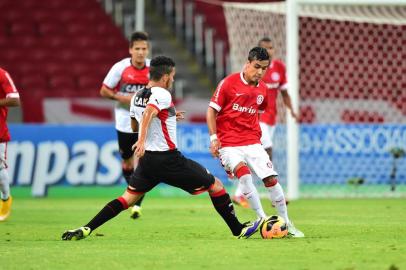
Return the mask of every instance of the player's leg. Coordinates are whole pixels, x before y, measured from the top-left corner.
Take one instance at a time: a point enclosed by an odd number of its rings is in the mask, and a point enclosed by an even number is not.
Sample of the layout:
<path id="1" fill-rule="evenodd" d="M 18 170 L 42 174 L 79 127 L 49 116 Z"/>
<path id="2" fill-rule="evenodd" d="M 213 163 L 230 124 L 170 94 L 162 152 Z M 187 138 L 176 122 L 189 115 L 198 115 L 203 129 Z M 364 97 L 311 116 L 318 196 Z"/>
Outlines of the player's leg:
<path id="1" fill-rule="evenodd" d="M 133 204 L 138 200 L 147 192 L 156 186 L 159 182 L 152 180 L 147 180 L 143 173 L 143 168 L 139 166 L 130 180 L 130 184 L 122 196 L 118 198 L 111 201 L 104 206 L 97 215 L 92 218 L 87 224 L 77 229 L 65 231 L 62 236 L 62 240 L 73 240 L 71 239 L 79 240 L 89 236 L 91 232 L 109 220 L 113 218 Z"/>
<path id="2" fill-rule="evenodd" d="M 268 155 L 270 160 L 272 161 L 272 153 L 273 139 L 275 128 L 275 126 L 269 125 L 265 123 L 261 122 L 260 121 L 260 126 L 262 134 L 261 139 L 261 143 Z"/>
<path id="3" fill-rule="evenodd" d="M 231 181 L 236 188 L 232 197 L 232 202 L 236 205 L 237 205 L 241 206 L 245 208 L 250 208 L 249 203 L 242 193 L 242 191 L 240 183 L 235 177 L 234 173 L 232 172 L 230 168 L 226 167 L 221 160 L 221 158 L 220 157 L 220 162 L 225 171 L 227 175 L 228 180 Z"/>
<path id="4" fill-rule="evenodd" d="M 242 224 L 240 223 L 235 215 L 235 211 L 232 203 L 231 202 L 230 197 L 227 193 L 223 185 L 219 179 L 215 177 L 215 184 L 211 185 L 208 191 L 212 202 L 214 207 L 219 214 L 224 220 L 232 232 L 235 237 L 240 238 L 248 238 L 254 234 L 258 230 L 260 226 L 265 220 L 261 218 L 251 223 L 249 222 Z"/>
<path id="5" fill-rule="evenodd" d="M 283 217 L 287 223 L 288 227 L 288 232 L 290 236 L 295 237 L 304 237 L 304 234 L 294 226 L 293 222 L 289 219 L 288 214 L 287 205 L 282 186 L 280 185 L 275 176 L 270 176 L 263 179 L 264 185 L 268 190 L 272 203 L 275 207 L 279 216 Z"/>
<path id="6" fill-rule="evenodd" d="M 7 170 L 6 157 L 6 153 L 7 143 L 0 143 L 0 191 L 1 195 L 0 206 L 0 221 L 3 221 L 7 219 L 10 214 L 12 201 L 12 198 L 10 194 L 10 186 L 9 175 Z"/>
<path id="7" fill-rule="evenodd" d="M 128 133 L 117 131 L 119 147 L 120 154 L 122 159 L 122 173 L 128 185 L 132 175 L 134 171 L 136 160 L 135 162 L 132 147 L 138 139 L 138 133 Z M 137 220 L 141 215 L 141 204 L 145 196 L 142 196 L 134 205 L 130 210 L 131 214 L 130 217 Z"/>
<path id="8" fill-rule="evenodd" d="M 296 230 L 293 225 L 289 218 L 283 189 L 277 180 L 278 173 L 274 171 L 272 162 L 269 159 L 268 155 L 264 150 L 261 145 L 251 145 L 249 151 L 250 155 L 246 158 L 250 166 L 258 176 L 262 179 L 264 184 L 268 191 L 269 196 L 272 203 L 275 207 L 277 211 L 278 215 L 285 219 L 286 223 L 291 227 L 291 231 Z M 304 236 L 301 232 L 297 230 L 296 237 L 302 237 Z"/>
<path id="9" fill-rule="evenodd" d="M 122 196 L 109 202 L 101 209 L 99 213 L 94 216 L 87 224 L 77 229 L 65 231 L 62 236 L 62 240 L 79 240 L 89 236 L 92 231 L 99 227 L 106 222 L 116 216 L 121 212 L 126 209 L 144 194 L 138 194 L 132 193 L 130 187 L 129 187 Z"/>
<path id="10" fill-rule="evenodd" d="M 231 168 L 234 174 L 238 180 L 243 195 L 248 201 L 250 206 L 256 213 L 258 217 L 266 217 L 266 214 L 265 214 L 261 204 L 259 194 L 254 184 L 251 172 L 249 168 L 245 162 L 245 146 L 238 147 L 225 147 L 220 149 L 220 156 L 222 160 L 227 167 Z"/>

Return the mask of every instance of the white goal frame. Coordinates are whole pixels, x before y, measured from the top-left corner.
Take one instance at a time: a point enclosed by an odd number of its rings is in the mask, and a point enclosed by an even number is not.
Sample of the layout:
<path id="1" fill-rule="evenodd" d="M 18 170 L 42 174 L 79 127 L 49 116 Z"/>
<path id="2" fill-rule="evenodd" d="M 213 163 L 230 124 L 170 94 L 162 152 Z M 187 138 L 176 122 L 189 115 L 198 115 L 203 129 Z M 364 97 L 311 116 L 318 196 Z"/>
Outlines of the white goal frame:
<path id="1" fill-rule="evenodd" d="M 289 92 L 292 100 L 292 104 L 294 111 L 299 111 L 299 25 L 299 13 L 300 5 L 351 5 L 355 6 L 376 5 L 391 6 L 389 5 L 406 6 L 406 0 L 286 0 L 286 23 L 287 65 L 287 75 L 289 79 Z M 287 114 L 287 197 L 292 200 L 299 198 L 299 126 L 289 114 Z"/>

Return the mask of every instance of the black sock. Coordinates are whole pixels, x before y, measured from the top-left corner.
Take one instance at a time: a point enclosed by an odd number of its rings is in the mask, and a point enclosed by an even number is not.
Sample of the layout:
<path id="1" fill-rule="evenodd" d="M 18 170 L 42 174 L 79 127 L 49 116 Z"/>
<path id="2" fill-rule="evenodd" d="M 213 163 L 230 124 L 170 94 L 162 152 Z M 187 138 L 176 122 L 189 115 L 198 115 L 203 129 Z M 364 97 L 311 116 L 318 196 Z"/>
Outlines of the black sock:
<path id="1" fill-rule="evenodd" d="M 240 234 L 244 226 L 238 220 L 235 214 L 235 211 L 229 195 L 227 192 L 226 194 L 224 189 L 224 193 L 220 192 L 216 193 L 216 194 L 211 194 L 211 198 L 213 205 L 218 213 L 220 214 L 232 232 L 234 236 L 236 236 Z M 215 195 L 221 193 L 221 195 Z"/>
<path id="2" fill-rule="evenodd" d="M 85 225 L 85 227 L 89 227 L 92 231 L 111 219 L 118 215 L 120 212 L 128 208 L 128 207 L 125 202 L 121 197 L 120 199 L 116 199 L 111 201 L 105 205 L 105 206 L 89 223 Z"/>
<path id="3" fill-rule="evenodd" d="M 122 169 L 122 172 L 123 176 L 125 179 L 127 183 L 128 185 L 129 183 L 129 182 L 133 173 L 134 170 L 132 169 L 128 170 L 126 169 Z"/>
<path id="4" fill-rule="evenodd" d="M 145 195 L 146 194 L 142 195 L 143 196 L 139 198 L 139 200 L 134 204 L 136 205 L 140 207 L 141 207 L 141 204 L 145 196 Z"/>

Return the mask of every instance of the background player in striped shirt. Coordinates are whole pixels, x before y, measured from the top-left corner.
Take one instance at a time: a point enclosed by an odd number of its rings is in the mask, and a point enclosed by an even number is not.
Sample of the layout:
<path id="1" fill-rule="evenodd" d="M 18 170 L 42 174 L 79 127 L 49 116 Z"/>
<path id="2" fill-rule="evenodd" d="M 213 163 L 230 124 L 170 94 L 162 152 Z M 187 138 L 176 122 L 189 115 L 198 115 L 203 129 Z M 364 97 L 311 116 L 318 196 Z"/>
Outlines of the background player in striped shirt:
<path id="1" fill-rule="evenodd" d="M 283 190 L 277 179 L 277 174 L 269 157 L 260 142 L 261 134 L 258 116 L 267 106 L 267 88 L 262 79 L 270 63 L 270 59 L 266 49 L 259 47 L 254 47 L 249 53 L 247 61 L 242 72 L 229 75 L 220 82 L 210 102 L 207 112 L 207 120 L 210 136 L 210 150 L 213 156 L 220 158 L 222 163 L 226 169 L 234 173 L 240 183 L 243 194 L 258 217 L 265 218 L 266 214 L 263 210 L 257 190 L 253 183 L 252 173 L 256 174 L 263 182 L 269 193 L 272 203 L 276 208 L 279 215 L 287 222 L 289 234 L 294 237 L 304 237 L 303 233 L 296 229 L 289 219 Z"/>
<path id="2" fill-rule="evenodd" d="M 133 131 L 131 127 L 131 122 L 129 114 L 130 102 L 131 98 L 136 92 L 145 88 L 149 80 L 149 71 L 150 59 L 147 59 L 149 51 L 148 34 L 144 32 L 135 32 L 131 35 L 129 47 L 129 53 L 131 57 L 125 58 L 113 65 L 104 80 L 100 91 L 100 95 L 105 98 L 111 99 L 116 101 L 115 112 L 115 126 L 117 131 L 119 150 L 122 160 L 122 173 L 128 184 L 131 175 L 134 170 L 134 163 L 133 152 L 131 148 L 138 138 L 138 133 Z M 131 217 L 135 219 L 141 215 L 141 206 L 142 198 L 131 208 Z"/>
<path id="3" fill-rule="evenodd" d="M 213 206 L 226 223 L 234 236 L 238 238 L 248 238 L 256 232 L 265 219 L 259 219 L 252 223 L 242 224 L 238 221 L 230 198 L 219 179 L 210 174 L 206 169 L 196 162 L 186 158 L 177 150 L 176 125 L 177 114 L 172 99 L 170 91 L 175 75 L 175 64 L 172 59 L 164 56 L 158 56 L 151 60 L 151 76 L 150 87 L 139 91 L 133 98 L 131 102 L 131 117 L 140 125 L 140 137 L 134 146 L 136 155 L 140 158 L 139 163 L 134 174 L 131 178 L 127 189 L 122 196 L 110 202 L 86 225 L 77 229 L 64 232 L 61 240 L 82 239 L 90 235 L 92 231 L 114 217 L 134 203 L 142 196 L 161 182 L 177 187 L 193 195 L 208 191 Z"/>
<path id="4" fill-rule="evenodd" d="M 0 69 L 0 190 L 1 194 L 0 207 L 0 221 L 6 220 L 10 214 L 12 201 L 12 198 L 10 194 L 10 185 L 9 176 L 7 170 L 7 165 L 6 161 L 7 157 L 7 142 L 10 141 L 10 134 L 8 129 L 7 124 L 8 107 L 20 106 L 20 101 L 19 94 L 8 72 L 1 68 Z"/>

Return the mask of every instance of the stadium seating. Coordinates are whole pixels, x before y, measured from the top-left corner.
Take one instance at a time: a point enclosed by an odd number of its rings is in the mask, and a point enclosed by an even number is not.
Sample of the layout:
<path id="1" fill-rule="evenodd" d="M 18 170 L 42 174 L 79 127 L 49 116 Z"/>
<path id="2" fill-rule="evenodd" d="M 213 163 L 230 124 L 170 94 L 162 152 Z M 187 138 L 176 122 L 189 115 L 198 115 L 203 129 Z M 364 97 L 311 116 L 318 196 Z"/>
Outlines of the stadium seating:
<path id="1" fill-rule="evenodd" d="M 17 86 L 20 90 L 23 103 L 23 121 L 28 122 L 44 122 L 43 111 L 41 105 L 44 97 L 97 97 L 102 80 L 110 68 L 115 62 L 128 55 L 128 43 L 119 28 L 115 26 L 110 17 L 106 14 L 97 0 L 77 0 L 73 1 L 57 0 L 48 1 L 26 0 L 2 0 L 0 4 L 2 12 L 0 20 L 0 54 L 1 66 L 7 69 L 14 79 Z"/>

